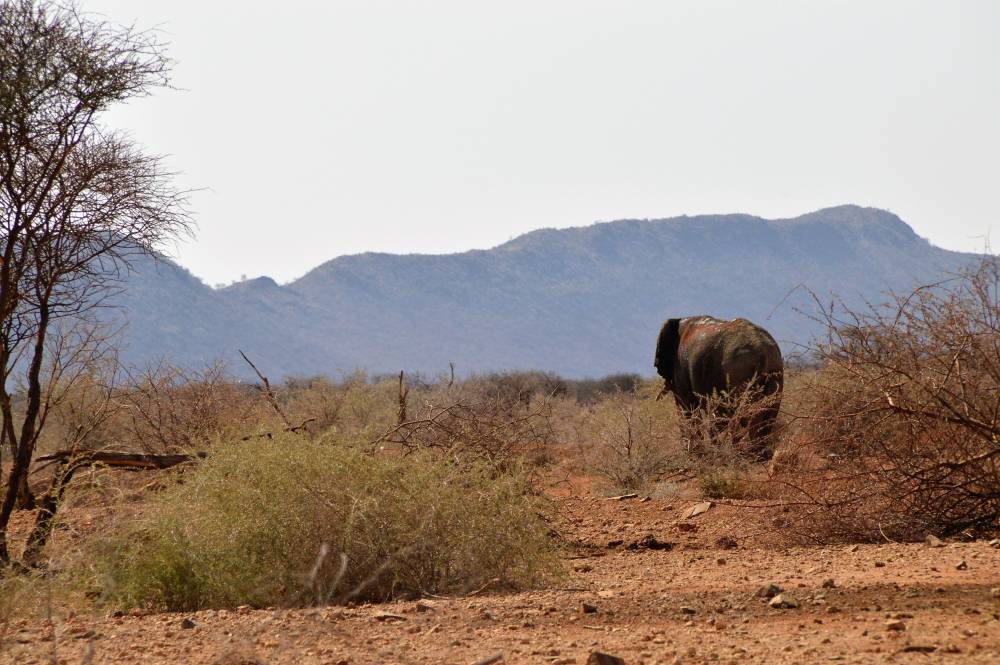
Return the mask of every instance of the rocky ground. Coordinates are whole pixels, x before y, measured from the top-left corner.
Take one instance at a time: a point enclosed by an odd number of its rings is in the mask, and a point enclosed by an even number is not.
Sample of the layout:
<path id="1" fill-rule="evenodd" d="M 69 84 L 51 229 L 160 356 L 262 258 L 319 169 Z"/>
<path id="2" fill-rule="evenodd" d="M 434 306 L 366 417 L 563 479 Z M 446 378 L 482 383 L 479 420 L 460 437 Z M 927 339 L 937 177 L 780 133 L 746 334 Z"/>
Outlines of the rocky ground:
<path id="1" fill-rule="evenodd" d="M 686 516 L 697 502 L 641 498 L 609 499 L 582 490 L 562 492 L 559 532 L 571 544 L 564 557 L 568 575 L 556 588 L 513 594 L 481 593 L 460 598 L 434 598 L 377 605 L 298 610 L 240 608 L 233 611 L 114 616 L 78 616 L 14 621 L 1 629 L 0 662 L 31 663 L 512 663 L 583 664 L 594 651 L 614 655 L 630 665 L 645 663 L 1000 662 L 1000 550 L 987 542 L 856 545 L 797 547 L 784 545 L 779 537 L 749 529 L 744 510 L 720 505 L 691 517 Z"/>

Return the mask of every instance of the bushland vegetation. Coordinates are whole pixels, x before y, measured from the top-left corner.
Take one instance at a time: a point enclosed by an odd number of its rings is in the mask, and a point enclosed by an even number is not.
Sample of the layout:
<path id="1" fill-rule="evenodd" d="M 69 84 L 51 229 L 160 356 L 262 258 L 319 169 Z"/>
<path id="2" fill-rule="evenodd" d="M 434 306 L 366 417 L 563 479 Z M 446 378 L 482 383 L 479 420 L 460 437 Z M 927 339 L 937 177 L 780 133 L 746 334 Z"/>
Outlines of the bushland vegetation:
<path id="1" fill-rule="evenodd" d="M 707 396 L 705 409 L 681 419 L 669 401 L 657 402 L 658 382 L 627 374 L 578 382 L 541 372 L 431 376 L 300 378 L 272 386 L 265 376 L 238 382 L 221 364 L 194 371 L 164 364 L 142 368 L 123 368 L 115 357 L 114 339 L 91 318 L 135 254 L 147 254 L 188 229 L 183 193 L 174 190 L 160 163 L 96 122 L 106 107 L 167 83 L 168 61 L 151 35 L 92 22 L 67 5 L 21 0 L 0 5 L 0 65 L 23 76 L 0 78 L 0 226 L 0 446 L 3 483 L 0 505 L 0 618 L 36 604 L 80 603 L 101 608 L 189 609 L 240 605 L 305 605 L 532 587 L 559 577 L 558 538 L 545 485 L 561 474 L 595 477 L 607 492 L 678 493 L 789 512 L 794 538 L 815 542 L 914 540 L 926 536 L 971 537 L 994 532 L 1000 519 L 1000 270 L 995 260 L 860 311 L 837 305 L 819 311 L 828 333 L 786 379 L 779 429 L 766 441 L 754 441 L 748 426 L 763 403 L 747 392 Z M 774 453 L 764 464 L 761 445 Z"/>
<path id="2" fill-rule="evenodd" d="M 795 421 L 783 441 L 775 474 L 788 501 L 809 507 L 801 531 L 817 539 L 912 540 L 928 535 L 969 537 L 994 532 L 1000 523 L 1000 266 L 992 257 L 965 272 L 859 311 L 835 305 L 822 312 L 829 336 L 813 350 L 820 369 L 804 374 L 786 414 Z"/>
<path id="3" fill-rule="evenodd" d="M 63 595 L 110 607 L 184 608 L 325 603 L 535 586 L 558 577 L 558 539 L 550 525 L 554 509 L 544 489 L 564 476 L 591 476 L 605 492 L 708 498 L 748 507 L 751 518 L 766 507 L 782 508 L 791 540 L 811 542 L 914 540 L 927 536 L 971 537 L 996 531 L 1000 507 L 996 413 L 1000 412 L 1000 341 L 997 264 L 985 260 L 978 268 L 864 311 L 826 310 L 830 335 L 812 350 L 809 363 L 789 371 L 778 429 L 766 443 L 774 456 L 762 463 L 758 443 L 748 446 L 746 425 L 761 402 L 745 394 L 710 396 L 702 413 L 685 420 L 669 401 L 656 401 L 660 382 L 633 376 L 578 382 L 538 372 L 456 376 L 317 377 L 279 382 L 234 380 L 220 364 L 195 373 L 164 364 L 137 371 L 107 361 L 89 365 L 53 403 L 38 445 L 37 478 L 52 476 L 42 493 L 53 508 L 48 525 L 37 521 L 26 546 L 14 549 L 26 569 L 4 575 L 9 599 L 34 599 L 31 570 L 45 570 L 45 585 L 57 585 Z M 149 469 L 148 460 L 168 460 L 167 470 L 127 474 L 116 468 Z M 101 506 L 88 528 L 73 523 L 71 515 Z M 66 514 L 65 528 L 51 529 Z"/>
<path id="4" fill-rule="evenodd" d="M 565 476 L 591 476 L 604 492 L 706 498 L 759 509 L 781 508 L 792 541 L 829 543 L 976 536 L 996 531 L 1000 510 L 997 432 L 1000 370 L 1000 274 L 994 261 L 986 260 L 975 269 L 859 312 L 842 308 L 823 311 L 830 333 L 787 378 L 778 429 L 766 443 L 771 461 L 762 461 L 759 442 L 747 443 L 754 410 L 767 407 L 750 394 L 710 395 L 702 412 L 683 419 L 669 400 L 657 401 L 659 381 L 626 376 L 579 382 L 539 372 L 422 376 L 307 378 L 279 382 L 234 380 L 221 364 L 194 373 L 167 364 L 127 371 L 108 358 L 86 366 L 49 406 L 46 426 L 38 436 L 35 491 L 47 501 L 17 553 L 23 566 L 46 568 L 78 590 L 112 606 L 188 607 L 316 602 L 458 592 L 474 587 L 515 588 L 540 584 L 559 573 L 545 487 Z M 65 507 L 103 506 L 101 530 L 52 529 Z M 125 475 L 119 468 L 147 469 L 170 465 L 171 469 Z"/>
<path id="5" fill-rule="evenodd" d="M 102 606 L 173 609 L 330 603 L 536 586 L 559 577 L 558 542 L 551 534 L 552 507 L 537 481 L 564 439 L 584 422 L 574 418 L 612 396 L 624 400 L 619 378 L 584 382 L 586 408 L 577 400 L 577 383 L 534 372 L 453 377 L 369 377 L 357 372 L 338 381 L 317 377 L 272 384 L 262 375 L 256 383 L 234 380 L 219 364 L 193 373 L 164 363 L 136 371 L 105 363 L 95 365 L 51 406 L 49 420 L 39 440 L 37 470 L 51 477 L 48 489 L 39 493 L 53 510 L 45 522 L 43 507 L 23 543 L 14 543 L 22 574 L 8 577 L 12 596 L 40 601 L 39 596 L 13 594 L 37 570 L 66 597 L 88 598 Z M 99 507 L 101 529 L 52 528 L 62 516 Z"/>

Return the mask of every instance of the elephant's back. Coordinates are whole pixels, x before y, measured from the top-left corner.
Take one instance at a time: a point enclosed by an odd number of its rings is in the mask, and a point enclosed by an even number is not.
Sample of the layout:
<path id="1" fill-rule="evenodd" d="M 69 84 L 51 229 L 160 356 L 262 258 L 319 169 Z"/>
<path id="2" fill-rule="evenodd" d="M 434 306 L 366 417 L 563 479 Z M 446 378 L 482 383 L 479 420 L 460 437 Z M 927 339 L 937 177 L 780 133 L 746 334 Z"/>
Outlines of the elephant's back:
<path id="1" fill-rule="evenodd" d="M 726 330 L 723 336 L 724 351 L 722 355 L 726 364 L 734 367 L 746 365 L 745 372 L 759 376 L 776 377 L 780 380 L 783 373 L 783 361 L 780 348 L 772 336 L 763 328 L 745 319 L 736 319 L 727 323 Z"/>
<path id="2" fill-rule="evenodd" d="M 747 353 L 753 353 L 766 358 L 768 369 L 779 369 L 782 365 L 782 354 L 776 341 L 770 333 L 760 326 L 746 319 L 739 318 L 725 323 L 722 335 L 727 352 L 739 355 Z"/>
<path id="3" fill-rule="evenodd" d="M 772 336 L 763 328 L 746 319 L 721 320 L 708 317 L 692 317 L 682 332 L 682 346 L 686 348 L 688 361 L 696 391 L 703 387 L 697 384 L 715 385 L 720 381 L 726 383 L 755 375 L 776 377 L 779 381 L 783 371 L 783 363 L 780 348 Z"/>

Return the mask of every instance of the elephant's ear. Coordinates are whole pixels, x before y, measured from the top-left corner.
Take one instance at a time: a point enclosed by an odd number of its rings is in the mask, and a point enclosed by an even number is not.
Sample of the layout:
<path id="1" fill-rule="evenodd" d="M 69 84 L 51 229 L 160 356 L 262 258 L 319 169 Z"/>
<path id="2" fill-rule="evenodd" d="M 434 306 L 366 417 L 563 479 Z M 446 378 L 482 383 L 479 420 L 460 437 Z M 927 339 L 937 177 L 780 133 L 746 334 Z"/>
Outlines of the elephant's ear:
<path id="1" fill-rule="evenodd" d="M 673 381 L 673 374 L 680 338 L 679 329 L 680 319 L 673 318 L 666 321 L 661 330 L 657 342 L 654 360 L 654 364 L 659 375 L 669 381 Z"/>

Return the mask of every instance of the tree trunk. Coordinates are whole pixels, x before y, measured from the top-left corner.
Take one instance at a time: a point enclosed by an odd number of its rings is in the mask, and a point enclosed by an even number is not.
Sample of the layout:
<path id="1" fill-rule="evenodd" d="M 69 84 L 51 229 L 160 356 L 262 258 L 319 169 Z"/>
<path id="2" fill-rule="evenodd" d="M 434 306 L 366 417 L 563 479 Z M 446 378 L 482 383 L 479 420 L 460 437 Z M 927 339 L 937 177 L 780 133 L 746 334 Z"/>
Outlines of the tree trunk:
<path id="1" fill-rule="evenodd" d="M 38 329 L 36 333 L 33 353 L 27 376 L 28 381 L 27 400 L 17 451 L 13 459 L 6 489 L 0 509 L 0 567 L 9 564 L 9 553 L 6 540 L 6 532 L 11 515 L 17 503 L 22 486 L 26 481 L 34 450 L 37 432 L 36 428 L 42 400 L 40 375 L 43 362 L 47 328 L 51 316 L 45 301 L 40 307 Z"/>
<path id="2" fill-rule="evenodd" d="M 21 479 L 18 489 L 17 497 L 15 505 L 15 509 L 22 510 L 32 510 L 36 508 L 36 500 L 29 486 L 27 473 Z"/>

